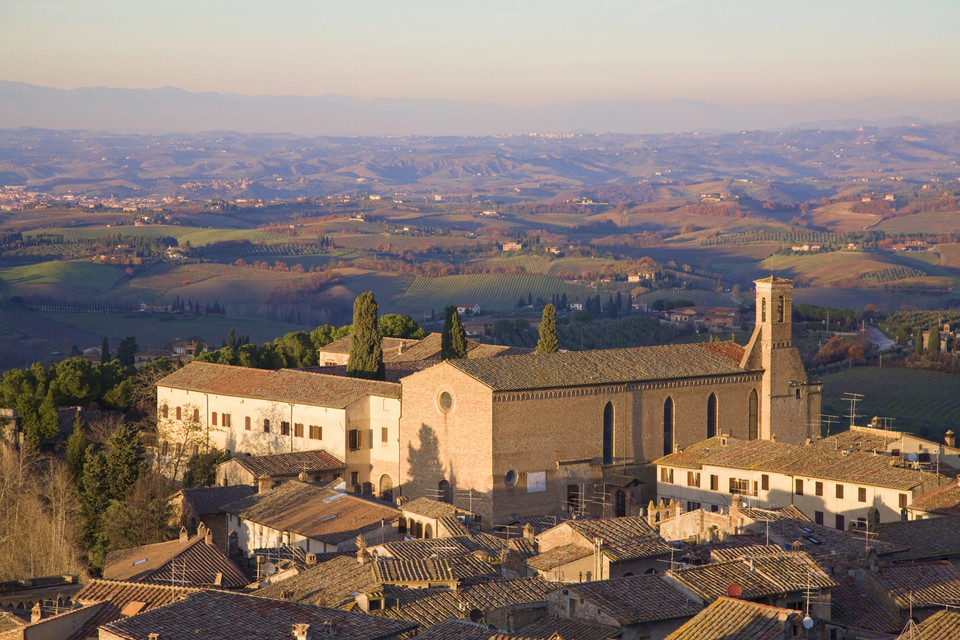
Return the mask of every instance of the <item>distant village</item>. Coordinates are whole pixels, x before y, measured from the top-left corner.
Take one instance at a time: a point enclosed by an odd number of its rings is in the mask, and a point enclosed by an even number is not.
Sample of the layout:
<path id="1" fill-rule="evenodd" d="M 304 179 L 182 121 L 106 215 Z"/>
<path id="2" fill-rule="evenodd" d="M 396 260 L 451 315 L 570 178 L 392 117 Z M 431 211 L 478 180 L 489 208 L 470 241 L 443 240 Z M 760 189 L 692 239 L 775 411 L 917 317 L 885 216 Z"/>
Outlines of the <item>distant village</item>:
<path id="1" fill-rule="evenodd" d="M 0 639 L 176 640 L 186 638 L 500 640 L 937 639 L 960 638 L 960 451 L 953 430 L 934 441 L 887 428 L 879 419 L 826 436 L 821 423 L 822 383 L 806 371 L 792 337 L 793 281 L 773 275 L 756 281 L 754 332 L 745 346 L 725 341 L 586 351 L 531 350 L 466 341 L 458 357 L 449 357 L 448 335 L 379 339 L 383 374 L 370 379 L 349 375 L 359 348 L 353 333 L 322 347 L 316 367 L 265 370 L 194 360 L 196 342 L 177 345 L 187 364 L 156 380 L 157 441 L 149 446 L 150 465 L 178 483 L 184 479 L 186 458 L 215 448 L 231 455 L 213 469 L 213 486 L 181 488 L 166 500 L 180 534 L 167 541 L 108 552 L 101 577 L 53 576 L 0 584 Z M 742 325 L 739 310 L 692 307 L 663 311 L 663 319 L 728 328 Z M 466 320 L 480 309 L 471 303 L 455 310 Z"/>

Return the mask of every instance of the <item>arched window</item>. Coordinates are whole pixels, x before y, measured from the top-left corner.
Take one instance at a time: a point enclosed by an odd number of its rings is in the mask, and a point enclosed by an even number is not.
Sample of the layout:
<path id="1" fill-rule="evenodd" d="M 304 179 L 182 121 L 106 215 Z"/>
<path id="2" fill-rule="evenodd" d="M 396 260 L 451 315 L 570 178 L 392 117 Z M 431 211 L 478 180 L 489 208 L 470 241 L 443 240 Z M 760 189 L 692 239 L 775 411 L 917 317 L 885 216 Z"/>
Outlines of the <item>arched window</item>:
<path id="1" fill-rule="evenodd" d="M 626 516 L 626 492 L 622 489 L 618 489 L 615 494 L 615 517 L 622 517 Z"/>
<path id="2" fill-rule="evenodd" d="M 380 489 L 379 491 L 381 499 L 392 502 L 392 480 L 389 475 L 383 474 L 380 479 Z"/>
<path id="3" fill-rule="evenodd" d="M 766 322 L 766 306 L 767 308 L 766 300 L 767 299 L 763 298 L 761 300 L 761 322 Z"/>
<path id="4" fill-rule="evenodd" d="M 778 296 L 777 314 L 779 323 L 784 323 L 785 305 L 785 299 L 783 295 Z"/>
<path id="5" fill-rule="evenodd" d="M 707 432 L 706 437 L 711 438 L 717 436 L 718 412 L 718 403 L 716 393 L 711 393 L 708 399 L 707 408 Z"/>
<path id="6" fill-rule="evenodd" d="M 753 440 L 758 438 L 759 400 L 757 391 L 755 389 L 750 392 L 749 400 L 748 419 L 748 439 Z"/>
<path id="7" fill-rule="evenodd" d="M 613 460 L 613 446 L 614 424 L 614 411 L 612 403 L 608 402 L 604 407 L 603 416 L 602 439 L 602 464 L 612 464 Z"/>
<path id="8" fill-rule="evenodd" d="M 162 405 L 160 413 L 161 413 L 161 417 L 164 419 L 168 418 L 169 409 L 167 404 L 163 404 L 165 405 Z"/>
<path id="9" fill-rule="evenodd" d="M 432 528 L 430 524 L 428 524 L 430 523 L 426 524 L 424 528 L 423 537 L 424 539 L 428 539 L 432 538 Z"/>
<path id="10" fill-rule="evenodd" d="M 193 419 L 195 422 L 199 422 L 199 409 L 195 408 L 193 412 Z"/>
<path id="11" fill-rule="evenodd" d="M 438 482 L 438 499 L 443 502 L 453 504 L 453 497 L 452 488 L 449 482 L 445 479 Z"/>
<path id="12" fill-rule="evenodd" d="M 402 534 L 406 534 L 407 530 L 407 520 L 403 517 L 398 518 L 398 533 L 402 535 Z"/>
<path id="13" fill-rule="evenodd" d="M 415 526 L 414 537 L 419 539 L 423 537 L 423 524 L 418 521 Z"/>
<path id="14" fill-rule="evenodd" d="M 666 455 L 673 453 L 674 447 L 674 402 L 670 396 L 664 401 L 663 416 L 663 454 Z"/>
<path id="15" fill-rule="evenodd" d="M 217 412 L 212 412 L 211 417 L 211 423 L 214 427 L 218 425 L 218 416 Z"/>
<path id="16" fill-rule="evenodd" d="M 177 421 L 182 419 L 182 409 L 179 405 L 175 410 L 176 417 Z"/>

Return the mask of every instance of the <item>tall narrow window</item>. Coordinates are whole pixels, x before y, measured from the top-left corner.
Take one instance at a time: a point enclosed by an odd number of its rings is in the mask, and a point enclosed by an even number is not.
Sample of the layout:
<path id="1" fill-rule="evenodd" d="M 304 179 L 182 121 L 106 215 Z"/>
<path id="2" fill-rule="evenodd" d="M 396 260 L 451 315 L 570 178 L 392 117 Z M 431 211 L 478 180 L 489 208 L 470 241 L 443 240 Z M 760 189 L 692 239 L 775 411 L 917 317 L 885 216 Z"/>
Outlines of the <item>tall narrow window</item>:
<path id="1" fill-rule="evenodd" d="M 453 493 L 451 484 L 445 479 L 438 482 L 438 500 L 451 504 L 453 503 Z"/>
<path id="2" fill-rule="evenodd" d="M 778 296 L 777 312 L 778 322 L 782 323 L 784 322 L 785 306 L 785 299 L 783 295 Z"/>
<path id="3" fill-rule="evenodd" d="M 670 396 L 665 400 L 663 412 L 663 454 L 666 455 L 673 453 L 674 447 L 674 402 Z"/>
<path id="4" fill-rule="evenodd" d="M 218 425 L 218 413 L 216 412 L 212 412 L 211 417 L 211 423 L 214 427 Z"/>
<path id="5" fill-rule="evenodd" d="M 623 489 L 618 489 L 615 494 L 615 517 L 622 517 L 626 516 L 626 495 Z"/>
<path id="6" fill-rule="evenodd" d="M 613 460 L 613 443 L 614 421 L 614 411 L 612 403 L 608 402 L 604 407 L 603 416 L 602 439 L 602 460 L 603 464 L 612 464 Z"/>
<path id="7" fill-rule="evenodd" d="M 748 439 L 753 440 L 758 438 L 759 406 L 759 399 L 756 389 L 750 391 L 749 401 L 748 422 Z"/>
<path id="8" fill-rule="evenodd" d="M 161 406 L 161 412 L 160 410 L 161 416 L 162 418 L 167 419 L 169 414 L 168 404 L 165 404 Z"/>
<path id="9" fill-rule="evenodd" d="M 711 438 L 717 436 L 718 408 L 717 397 L 715 393 L 711 393 L 708 399 L 707 410 L 707 432 L 706 437 Z"/>
<path id="10" fill-rule="evenodd" d="M 176 414 L 176 418 L 177 420 L 181 420 L 181 407 L 177 406 L 175 410 Z"/>
<path id="11" fill-rule="evenodd" d="M 761 322 L 766 322 L 766 306 L 767 308 L 766 300 L 767 299 L 763 298 L 761 300 Z"/>

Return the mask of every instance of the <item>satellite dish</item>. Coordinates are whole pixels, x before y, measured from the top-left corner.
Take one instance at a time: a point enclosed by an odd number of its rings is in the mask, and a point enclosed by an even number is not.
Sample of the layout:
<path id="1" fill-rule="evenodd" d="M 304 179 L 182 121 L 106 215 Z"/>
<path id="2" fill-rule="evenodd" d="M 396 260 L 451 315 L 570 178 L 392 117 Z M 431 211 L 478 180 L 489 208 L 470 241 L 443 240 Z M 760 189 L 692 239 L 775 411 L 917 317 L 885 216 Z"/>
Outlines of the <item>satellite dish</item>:
<path id="1" fill-rule="evenodd" d="M 908 452 L 905 457 L 908 462 L 915 462 L 919 459 L 918 458 L 917 454 L 913 452 Z"/>
<path id="2" fill-rule="evenodd" d="M 479 609 L 473 608 L 469 614 L 469 618 L 471 622 L 478 623 L 482 620 L 483 616 L 483 612 Z"/>
<path id="3" fill-rule="evenodd" d="M 277 566 L 271 562 L 266 562 L 263 567 L 263 573 L 266 577 L 272 575 L 277 572 Z"/>
<path id="4" fill-rule="evenodd" d="M 726 596 L 733 598 L 739 598 L 742 594 L 742 588 L 738 584 L 734 583 L 729 585 L 727 589 Z"/>
<path id="5" fill-rule="evenodd" d="M 814 619 L 811 616 L 807 615 L 802 619 L 802 625 L 805 629 L 809 630 L 813 627 L 815 623 Z"/>

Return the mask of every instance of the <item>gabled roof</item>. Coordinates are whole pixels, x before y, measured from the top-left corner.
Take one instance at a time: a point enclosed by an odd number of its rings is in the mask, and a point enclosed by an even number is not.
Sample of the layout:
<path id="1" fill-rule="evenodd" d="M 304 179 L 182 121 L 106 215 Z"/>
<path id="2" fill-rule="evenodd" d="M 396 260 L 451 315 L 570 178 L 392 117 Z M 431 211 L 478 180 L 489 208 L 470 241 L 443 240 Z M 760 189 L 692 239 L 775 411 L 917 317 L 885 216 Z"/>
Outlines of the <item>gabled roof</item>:
<path id="1" fill-rule="evenodd" d="M 557 388 L 726 375 L 743 374 L 744 370 L 727 354 L 741 349 L 721 343 L 700 343 L 543 354 L 532 354 L 475 359 L 447 360 L 448 364 L 496 391 L 509 391 L 546 388 Z"/>
<path id="2" fill-rule="evenodd" d="M 911 621 L 903 632 L 896 640 L 911 640 L 916 637 L 925 640 L 954 640 L 960 636 L 960 612 L 945 609 L 935 613 L 920 623 L 915 625 Z"/>
<path id="3" fill-rule="evenodd" d="M 293 624 L 309 624 L 317 633 L 335 626 L 340 636 L 357 640 L 382 640 L 416 629 L 416 625 L 386 618 L 286 601 L 280 601 L 233 593 L 213 591 L 201 591 L 163 607 L 106 625 L 105 630 L 121 638 L 132 640 L 147 640 L 149 634 L 157 633 L 164 640 L 183 640 L 197 638 L 208 640 L 236 640 L 240 638 L 256 638 L 260 640 L 289 640 Z"/>
<path id="4" fill-rule="evenodd" d="M 416 622 L 422 627 L 428 627 L 451 618 L 458 619 L 466 618 L 470 610 L 475 608 L 485 612 L 508 605 L 544 601 L 547 594 L 559 585 L 555 582 L 548 582 L 539 577 L 510 580 L 495 580 L 453 591 L 442 591 L 396 608 L 388 609 L 379 613 L 388 617 Z"/>
<path id="5" fill-rule="evenodd" d="M 874 577 L 879 586 L 892 598 L 901 609 L 929 607 L 941 608 L 945 606 L 960 606 L 960 571 L 947 561 L 900 564 L 882 566 Z"/>
<path id="6" fill-rule="evenodd" d="M 572 543 L 564 545 L 561 545 L 542 552 L 527 559 L 526 564 L 530 567 L 539 571 L 549 571 L 592 555 L 594 554 L 593 548 L 583 544 Z"/>
<path id="7" fill-rule="evenodd" d="M 311 450 L 258 456 L 238 456 L 232 459 L 238 465 L 252 474 L 255 478 L 266 477 L 296 476 L 301 472 L 313 473 L 327 471 L 340 471 L 346 469 L 346 464 L 336 457 L 323 450 Z"/>
<path id="8" fill-rule="evenodd" d="M 722 638 L 735 638 L 739 640 L 781 640 L 786 638 L 785 623 L 789 620 L 799 621 L 800 615 L 797 611 L 725 597 L 721 597 L 668 636 L 665 640 L 704 640 Z"/>
<path id="9" fill-rule="evenodd" d="M 352 378 L 293 369 L 267 370 L 194 361 L 158 381 L 157 386 L 229 396 L 249 398 L 341 409 L 366 396 L 400 398 L 400 386 L 396 383 Z"/>
<path id="10" fill-rule="evenodd" d="M 641 515 L 631 517 L 607 518 L 593 520 L 572 520 L 557 526 L 567 526 L 588 540 L 592 546 L 592 540 L 601 539 L 601 552 L 615 562 L 658 556 L 671 553 L 671 548 Z"/>
<path id="11" fill-rule="evenodd" d="M 121 618 L 121 612 L 136 610 L 139 614 L 171 603 L 179 598 L 199 590 L 175 586 L 117 581 L 102 579 L 94 579 L 73 597 L 75 601 L 84 604 L 104 603 L 100 610 L 78 630 L 63 640 L 85 640 L 91 636 L 97 636 L 97 627 Z"/>
<path id="12" fill-rule="evenodd" d="M 355 537 L 361 533 L 381 526 L 381 522 L 392 523 L 400 514 L 399 510 L 385 504 L 297 480 L 290 480 L 278 488 L 255 494 L 225 506 L 224 511 L 250 521 L 282 531 L 288 531 L 330 544 L 336 544 Z"/>
<path id="13" fill-rule="evenodd" d="M 387 556 L 405 559 L 420 559 L 432 557 L 458 557 L 468 555 L 478 551 L 497 558 L 508 545 L 507 541 L 488 534 L 482 533 L 473 535 L 444 538 L 421 539 L 390 542 L 370 547 L 371 552 Z"/>
<path id="14" fill-rule="evenodd" d="M 855 582 L 842 579 L 831 590 L 831 622 L 835 623 L 850 629 L 861 629 L 892 635 L 900 629 L 900 621 Z"/>
<path id="15" fill-rule="evenodd" d="M 903 550 L 892 557 L 896 561 L 909 561 L 939 559 L 950 556 L 960 556 L 960 517 L 946 517 L 898 522 L 882 523 L 877 527 L 878 541 L 899 546 Z"/>
<path id="16" fill-rule="evenodd" d="M 676 588 L 661 575 L 640 575 L 569 585 L 569 590 L 593 602 L 604 612 L 614 618 L 623 626 L 692 616 L 698 613 L 702 607 Z"/>
<path id="17" fill-rule="evenodd" d="M 108 552 L 103 573 L 105 579 L 109 579 L 158 584 L 178 584 L 185 587 L 207 587 L 216 585 L 225 588 L 242 588 L 250 581 L 231 560 L 214 544 L 206 542 L 204 536 L 199 535 L 187 540 L 175 540 Z"/>
<path id="18" fill-rule="evenodd" d="M 912 501 L 907 508 L 911 511 L 948 516 L 960 516 L 960 483 L 955 483 L 931 491 Z"/>
<path id="19" fill-rule="evenodd" d="M 668 571 L 666 575 L 680 583 L 706 601 L 711 601 L 727 594 L 728 587 L 735 584 L 741 589 L 743 599 L 755 599 L 777 594 L 797 592 L 812 588 L 831 588 L 835 583 L 809 555 L 803 552 L 792 552 L 779 555 L 759 556 L 738 560 L 703 565 Z"/>
<path id="20" fill-rule="evenodd" d="M 764 439 L 746 440 L 730 436 L 716 436 L 691 445 L 680 451 L 666 455 L 653 462 L 658 465 L 700 470 L 705 465 L 742 469 L 755 469 L 760 465 L 775 459 L 781 454 L 799 448 L 794 445 Z"/>
<path id="21" fill-rule="evenodd" d="M 415 514 L 435 519 L 451 516 L 455 516 L 464 511 L 451 504 L 428 498 L 421 497 L 400 506 L 401 511 Z"/>
<path id="22" fill-rule="evenodd" d="M 211 514 L 222 513 L 222 507 L 228 504 L 249 496 L 257 492 L 257 488 L 249 485 L 235 485 L 233 486 L 201 487 L 180 490 L 184 501 L 191 504 L 195 512 L 200 516 Z"/>

